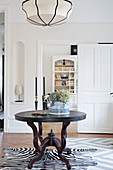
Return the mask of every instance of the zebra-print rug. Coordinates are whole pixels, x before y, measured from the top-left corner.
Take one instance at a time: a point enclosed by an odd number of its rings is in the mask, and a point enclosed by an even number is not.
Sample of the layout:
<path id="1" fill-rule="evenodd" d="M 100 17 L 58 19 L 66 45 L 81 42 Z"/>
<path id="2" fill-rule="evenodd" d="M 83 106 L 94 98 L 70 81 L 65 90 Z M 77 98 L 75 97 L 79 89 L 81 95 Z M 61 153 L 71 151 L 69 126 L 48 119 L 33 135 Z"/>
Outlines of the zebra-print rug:
<path id="1" fill-rule="evenodd" d="M 79 148 L 77 149 L 72 149 L 72 155 L 70 155 L 70 161 L 72 165 L 72 170 L 113 170 L 113 138 L 67 138 L 67 147 L 72 148 Z M 33 149 L 18 149 L 14 148 L 16 149 L 4 149 L 5 153 L 6 153 L 4 158 L 0 159 L 0 166 L 4 165 L 6 168 L 2 170 L 27 170 L 26 165 L 27 167 L 27 163 L 30 158 L 29 156 L 35 154 Z M 65 170 L 66 168 L 65 164 L 60 161 L 56 159 L 57 157 L 55 149 L 53 152 L 51 150 L 47 150 L 44 155 L 43 160 L 38 163 L 39 164 L 35 163 L 34 166 L 35 167 L 31 170 Z M 31 150 L 31 154 L 29 155 L 29 151 L 27 150 Z M 66 153 L 63 153 L 67 156 L 69 156 L 65 154 Z M 11 167 L 14 166 L 16 167 Z M 45 162 L 44 160 L 45 158 Z M 97 166 L 96 164 L 97 162 Z"/>
<path id="2" fill-rule="evenodd" d="M 0 160 L 0 166 L 4 167 L 8 167 L 3 170 L 26 170 L 27 168 L 28 161 L 33 157 L 35 156 L 34 149 L 35 148 L 4 148 L 5 156 L 1 159 Z M 90 166 L 95 166 L 96 164 L 96 163 L 92 158 L 91 156 L 86 156 L 86 154 L 97 151 L 95 150 L 97 149 L 93 149 L 89 148 L 91 149 L 71 149 L 72 153 L 68 155 L 67 156 L 67 152 L 63 152 L 63 155 L 69 159 L 72 166 L 72 169 L 81 170 L 85 170 Z M 41 161 L 35 163 L 32 170 L 63 170 L 67 169 L 65 164 L 61 161 L 59 159 L 58 154 L 56 150 L 46 149 Z"/>

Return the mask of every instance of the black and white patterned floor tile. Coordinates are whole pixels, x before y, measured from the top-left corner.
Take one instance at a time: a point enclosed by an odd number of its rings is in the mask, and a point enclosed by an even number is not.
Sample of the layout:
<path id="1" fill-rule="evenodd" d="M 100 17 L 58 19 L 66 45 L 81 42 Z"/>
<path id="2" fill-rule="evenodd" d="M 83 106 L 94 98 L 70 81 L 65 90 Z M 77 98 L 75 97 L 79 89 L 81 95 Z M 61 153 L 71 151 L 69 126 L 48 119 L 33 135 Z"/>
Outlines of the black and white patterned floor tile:
<path id="1" fill-rule="evenodd" d="M 97 150 L 98 151 L 93 153 L 93 154 L 89 152 L 88 156 L 89 155 L 91 155 L 94 161 L 95 160 L 97 162 L 97 166 L 95 167 L 91 167 L 91 169 L 100 170 L 113 170 L 113 138 L 80 138 L 74 139 L 76 138 L 69 138 L 71 139 L 67 140 L 67 144 L 70 148 L 70 146 L 74 146 L 79 149 L 82 148 L 88 148 L 89 150 L 90 146 L 92 148 L 96 148 Z"/>
<path id="2" fill-rule="evenodd" d="M 67 147 L 72 148 L 72 152 L 75 153 L 71 155 L 70 161 L 72 165 L 72 170 L 113 170 L 113 138 L 68 138 L 67 141 Z M 4 159 L 6 158 L 6 164 L 7 168 L 3 169 L 6 170 L 27 170 L 27 168 L 26 167 L 22 167 L 18 164 L 20 163 L 21 164 L 22 160 L 26 159 L 26 156 L 29 160 L 28 147 L 25 151 L 25 149 L 21 150 L 23 149 L 18 150 L 18 154 L 11 149 L 7 150 L 6 155 Z M 38 164 L 34 164 L 34 168 L 31 170 L 65 170 L 66 168 L 65 164 L 58 160 L 56 151 L 54 149 L 54 152 L 49 152 L 49 154 L 46 154 L 45 157 L 47 158 L 45 162 L 43 160 L 42 162 Z M 15 167 L 11 167 L 12 163 L 12 154 L 13 156 L 13 163 L 16 162 L 16 163 Z M 0 162 L 0 167 L 3 162 L 3 159 L 1 159 Z M 8 164 L 7 165 L 8 160 L 10 162 L 9 165 L 10 165 L 8 169 Z M 33 156 L 33 149 L 31 149 L 31 152 Z M 19 162 L 19 156 L 19 154 L 21 159 L 20 160 L 21 162 Z M 54 157 L 56 157 L 56 160 L 54 160 Z M 17 149 L 15 149 L 15 151 L 17 151 Z M 67 156 L 69 155 L 64 155 Z M 4 164 L 5 166 L 5 161 Z M 23 154 L 24 152 L 24 156 Z M 11 154 L 11 158 L 10 156 Z M 15 160 L 14 158 L 15 156 Z M 51 161 L 50 159 L 51 157 Z M 76 157 L 76 161 L 75 159 Z"/>

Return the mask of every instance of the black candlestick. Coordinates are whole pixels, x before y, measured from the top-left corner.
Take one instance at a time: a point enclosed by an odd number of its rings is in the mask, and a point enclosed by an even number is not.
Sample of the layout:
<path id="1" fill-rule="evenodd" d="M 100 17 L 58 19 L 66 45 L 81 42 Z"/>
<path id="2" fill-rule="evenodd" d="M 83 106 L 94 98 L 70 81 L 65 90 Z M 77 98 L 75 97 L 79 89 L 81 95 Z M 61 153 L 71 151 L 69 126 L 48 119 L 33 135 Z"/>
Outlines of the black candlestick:
<path id="1" fill-rule="evenodd" d="M 37 110 L 38 101 L 37 98 L 39 96 L 35 96 L 35 113 Z"/>
<path id="2" fill-rule="evenodd" d="M 37 97 L 37 77 L 35 77 L 35 94 Z"/>
<path id="3" fill-rule="evenodd" d="M 46 110 L 46 105 L 45 100 L 45 96 L 43 96 L 43 110 Z"/>
<path id="4" fill-rule="evenodd" d="M 43 77 L 43 96 L 45 96 L 45 77 Z"/>
<path id="5" fill-rule="evenodd" d="M 33 112 L 37 114 L 38 113 L 37 109 L 38 103 L 37 97 L 38 99 L 37 90 L 37 77 L 35 77 L 35 112 Z"/>

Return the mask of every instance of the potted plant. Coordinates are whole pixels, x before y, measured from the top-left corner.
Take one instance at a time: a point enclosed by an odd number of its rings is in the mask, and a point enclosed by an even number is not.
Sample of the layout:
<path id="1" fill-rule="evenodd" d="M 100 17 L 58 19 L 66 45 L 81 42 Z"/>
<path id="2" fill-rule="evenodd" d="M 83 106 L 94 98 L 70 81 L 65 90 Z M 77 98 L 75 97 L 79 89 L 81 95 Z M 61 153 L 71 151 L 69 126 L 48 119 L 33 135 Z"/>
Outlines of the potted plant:
<path id="1" fill-rule="evenodd" d="M 50 94 L 50 99 L 51 103 L 49 109 L 50 114 L 69 114 L 69 103 L 68 105 L 69 97 L 69 92 L 65 90 L 62 90 L 58 93 L 55 92 Z"/>
<path id="2" fill-rule="evenodd" d="M 55 92 L 54 92 L 50 94 L 50 102 L 51 100 L 53 104 L 55 101 L 59 101 L 59 93 Z"/>
<path id="3" fill-rule="evenodd" d="M 65 90 L 61 90 L 59 94 L 59 99 L 60 101 L 65 103 L 69 101 L 69 96 L 70 98 L 69 93 L 69 92 Z"/>

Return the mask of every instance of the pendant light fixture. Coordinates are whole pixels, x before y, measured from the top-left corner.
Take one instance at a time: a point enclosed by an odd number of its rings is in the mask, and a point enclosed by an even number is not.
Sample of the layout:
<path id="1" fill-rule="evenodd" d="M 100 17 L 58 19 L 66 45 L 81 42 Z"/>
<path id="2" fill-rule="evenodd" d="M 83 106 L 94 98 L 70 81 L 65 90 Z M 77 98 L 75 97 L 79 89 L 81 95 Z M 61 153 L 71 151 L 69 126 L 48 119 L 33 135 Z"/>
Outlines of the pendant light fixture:
<path id="1" fill-rule="evenodd" d="M 27 18 L 27 21 L 31 23 L 32 24 L 42 26 L 52 26 L 64 23 L 66 22 L 70 15 L 72 10 L 72 4 L 71 0 L 24 0 L 22 4 L 22 9 L 25 13 Z"/>

